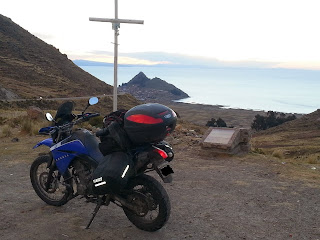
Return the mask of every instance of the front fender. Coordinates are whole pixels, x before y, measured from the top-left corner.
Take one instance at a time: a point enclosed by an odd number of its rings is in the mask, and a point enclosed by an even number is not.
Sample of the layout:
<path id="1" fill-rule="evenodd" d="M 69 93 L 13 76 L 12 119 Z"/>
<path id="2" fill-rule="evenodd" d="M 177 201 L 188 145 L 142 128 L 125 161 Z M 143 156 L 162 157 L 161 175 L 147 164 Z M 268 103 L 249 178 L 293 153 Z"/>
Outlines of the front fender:
<path id="1" fill-rule="evenodd" d="M 52 138 L 47 138 L 49 139 L 46 139 L 42 141 L 37 143 L 33 148 L 34 149 L 42 145 L 49 146 L 47 147 L 51 147 L 53 146 L 53 142 Z"/>

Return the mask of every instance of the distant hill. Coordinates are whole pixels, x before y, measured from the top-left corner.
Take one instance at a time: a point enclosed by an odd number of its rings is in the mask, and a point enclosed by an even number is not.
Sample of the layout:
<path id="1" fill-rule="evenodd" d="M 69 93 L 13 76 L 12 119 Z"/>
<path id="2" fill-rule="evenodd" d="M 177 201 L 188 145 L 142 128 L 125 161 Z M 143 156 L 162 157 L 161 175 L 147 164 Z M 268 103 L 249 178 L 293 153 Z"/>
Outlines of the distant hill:
<path id="1" fill-rule="evenodd" d="M 97 61 L 81 60 L 73 60 L 74 63 L 78 66 L 104 66 L 113 67 L 113 63 L 97 62 Z"/>
<path id="2" fill-rule="evenodd" d="M 172 84 L 170 84 L 165 81 L 161 79 L 156 77 L 157 78 L 150 79 L 142 72 L 140 72 L 127 83 L 122 84 L 119 88 L 119 90 L 131 94 L 140 100 L 152 102 L 168 102 L 168 101 L 181 99 L 190 97 L 184 92 Z"/>
<path id="3" fill-rule="evenodd" d="M 113 67 L 114 65 L 113 63 L 101 62 L 85 60 L 77 59 L 79 60 L 73 60 L 74 63 L 78 66 L 100 66 Z M 137 67 L 142 65 L 136 64 L 118 64 L 119 67 Z"/>
<path id="4" fill-rule="evenodd" d="M 111 94 L 113 90 L 111 86 L 89 74 L 77 66 L 63 54 L 60 53 L 59 50 L 36 37 L 16 24 L 10 19 L 0 14 L 0 99 L 24 98 L 43 97 L 58 97 L 83 96 L 105 94 Z"/>

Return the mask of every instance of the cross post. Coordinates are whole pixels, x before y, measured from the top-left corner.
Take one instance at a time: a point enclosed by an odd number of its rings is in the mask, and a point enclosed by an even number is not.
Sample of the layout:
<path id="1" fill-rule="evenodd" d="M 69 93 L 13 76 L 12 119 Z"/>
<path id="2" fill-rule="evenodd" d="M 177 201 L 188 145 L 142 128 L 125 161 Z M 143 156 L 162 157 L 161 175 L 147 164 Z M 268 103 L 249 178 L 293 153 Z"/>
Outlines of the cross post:
<path id="1" fill-rule="evenodd" d="M 115 17 L 114 19 L 106 18 L 96 18 L 90 17 L 89 19 L 90 21 L 107 22 L 111 22 L 112 24 L 112 28 L 114 31 L 114 77 L 113 96 L 113 111 L 117 111 L 117 82 L 118 58 L 118 37 L 119 33 L 120 23 L 141 24 L 145 23 L 144 22 L 143 20 L 120 19 L 118 17 L 118 0 L 115 0 Z"/>

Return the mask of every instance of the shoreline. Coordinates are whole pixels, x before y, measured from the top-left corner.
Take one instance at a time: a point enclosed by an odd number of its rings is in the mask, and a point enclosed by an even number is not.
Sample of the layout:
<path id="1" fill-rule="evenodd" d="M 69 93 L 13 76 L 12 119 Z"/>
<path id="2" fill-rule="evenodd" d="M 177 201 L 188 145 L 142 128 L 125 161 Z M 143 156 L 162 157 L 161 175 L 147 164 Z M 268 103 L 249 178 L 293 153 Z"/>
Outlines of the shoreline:
<path id="1" fill-rule="evenodd" d="M 182 99 L 174 100 L 171 101 L 178 103 L 194 104 L 197 105 L 203 105 L 218 106 L 223 109 L 232 109 L 247 110 L 259 112 L 263 112 L 267 113 L 269 111 L 277 112 L 287 114 L 303 115 L 308 114 L 317 110 L 316 108 L 314 111 L 313 111 L 306 113 L 293 112 L 285 111 L 274 110 L 270 109 L 266 110 L 262 109 L 256 109 L 248 108 L 234 107 L 227 105 L 216 104 L 200 103 L 194 102 L 182 101 L 187 99 L 189 98 L 183 98 Z"/>
<path id="2" fill-rule="evenodd" d="M 267 112 L 263 111 L 260 111 L 245 109 L 221 108 L 225 106 L 219 105 L 214 105 L 191 103 L 178 102 L 173 101 L 169 102 L 162 103 L 171 108 L 178 113 L 182 120 L 188 121 L 193 123 L 199 125 L 205 126 L 207 122 L 213 118 L 217 119 L 220 118 L 226 122 L 228 127 L 234 126 L 235 127 L 241 127 L 250 128 L 254 117 L 258 114 L 262 115 L 266 115 Z"/>

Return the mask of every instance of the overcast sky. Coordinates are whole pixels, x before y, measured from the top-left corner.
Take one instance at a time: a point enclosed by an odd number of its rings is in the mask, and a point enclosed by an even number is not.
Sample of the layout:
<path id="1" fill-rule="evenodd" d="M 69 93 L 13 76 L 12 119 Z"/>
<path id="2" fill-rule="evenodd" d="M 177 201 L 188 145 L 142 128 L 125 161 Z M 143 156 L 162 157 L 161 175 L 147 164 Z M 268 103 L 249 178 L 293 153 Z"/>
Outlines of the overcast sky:
<path id="1" fill-rule="evenodd" d="M 319 29 L 320 17 L 319 11 L 320 7 L 320 0 L 160 0 L 119 0 L 119 18 L 145 20 L 144 25 L 128 24 L 121 24 L 119 40 L 119 53 L 149 52 L 165 52 L 217 59 L 223 61 L 250 61 L 275 62 L 278 66 L 314 68 L 320 69 L 320 33 Z M 53 1 L 35 0 L 2 0 L 1 4 L 0 13 L 10 18 L 19 25 L 48 43 L 53 45 L 72 59 L 86 59 L 113 62 L 111 54 L 109 58 L 105 52 L 113 53 L 113 34 L 111 23 L 90 22 L 88 17 L 114 18 L 114 0 L 57 0 Z M 148 63 L 145 59 L 134 59 L 132 54 L 127 58 L 122 58 L 121 62 Z M 165 61 L 164 58 L 157 61 Z"/>

